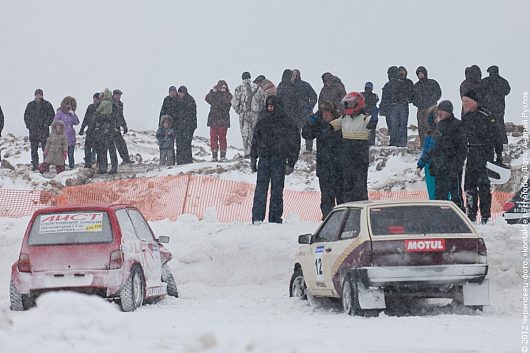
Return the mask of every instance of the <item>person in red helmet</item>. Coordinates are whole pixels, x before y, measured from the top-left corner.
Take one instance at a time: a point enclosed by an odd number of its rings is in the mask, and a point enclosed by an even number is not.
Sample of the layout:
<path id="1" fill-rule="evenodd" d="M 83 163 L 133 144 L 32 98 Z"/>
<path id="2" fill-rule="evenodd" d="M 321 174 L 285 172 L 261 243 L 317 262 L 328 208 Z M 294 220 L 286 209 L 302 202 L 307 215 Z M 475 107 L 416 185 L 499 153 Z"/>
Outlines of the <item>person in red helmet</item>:
<path id="1" fill-rule="evenodd" d="M 372 117 L 363 111 L 365 104 L 365 100 L 362 94 L 358 92 L 351 92 L 342 99 L 343 109 L 343 115 L 338 119 L 334 120 L 330 123 L 335 130 L 342 130 L 343 147 L 342 156 L 342 163 L 344 183 L 343 198 L 344 202 L 368 200 L 367 181 L 369 162 L 369 136 L 371 128 L 377 124 L 377 117 Z"/>

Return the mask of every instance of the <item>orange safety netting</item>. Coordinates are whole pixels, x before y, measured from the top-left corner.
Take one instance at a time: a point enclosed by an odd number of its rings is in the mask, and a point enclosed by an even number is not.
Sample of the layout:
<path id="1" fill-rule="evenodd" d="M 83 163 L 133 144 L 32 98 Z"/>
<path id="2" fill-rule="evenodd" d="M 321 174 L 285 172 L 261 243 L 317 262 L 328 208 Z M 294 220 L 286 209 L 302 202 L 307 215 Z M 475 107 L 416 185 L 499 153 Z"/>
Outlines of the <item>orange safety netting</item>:
<path id="1" fill-rule="evenodd" d="M 41 191 L 1 190 L 0 216 L 19 217 L 32 214 L 36 209 L 52 205 L 115 203 L 130 204 L 140 209 L 149 221 L 167 219 L 174 221 L 182 214 L 193 214 L 202 219 L 207 209 L 215 209 L 218 221 L 231 222 L 235 221 L 250 222 L 252 205 L 255 185 L 248 183 L 189 174 L 181 175 L 134 179 L 124 179 L 63 188 L 59 195 L 52 198 L 52 194 Z M 315 191 L 304 191 L 284 190 L 284 218 L 296 215 L 303 221 L 317 221 L 321 220 L 320 203 L 320 193 Z M 426 191 L 369 191 L 370 200 L 385 200 L 414 199 L 423 200 L 428 198 Z M 492 218 L 502 215 L 503 204 L 512 196 L 506 193 L 492 192 Z"/>

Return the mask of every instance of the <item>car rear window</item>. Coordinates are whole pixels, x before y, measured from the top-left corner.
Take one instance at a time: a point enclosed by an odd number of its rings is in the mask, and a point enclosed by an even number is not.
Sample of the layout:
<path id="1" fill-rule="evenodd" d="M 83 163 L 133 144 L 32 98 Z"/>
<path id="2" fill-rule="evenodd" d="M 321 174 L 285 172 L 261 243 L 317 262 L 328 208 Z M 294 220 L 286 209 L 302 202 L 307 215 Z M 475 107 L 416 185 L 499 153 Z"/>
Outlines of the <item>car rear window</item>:
<path id="1" fill-rule="evenodd" d="M 113 242 L 113 237 L 108 216 L 106 212 L 96 211 L 84 211 L 82 212 L 64 212 L 45 214 L 40 215 L 36 217 L 31 229 L 28 240 L 28 245 L 48 245 L 71 244 L 83 244 L 104 243 Z"/>
<path id="2" fill-rule="evenodd" d="M 372 234 L 377 236 L 384 235 L 392 235 L 405 234 L 410 235 L 429 234 L 468 233 L 473 233 L 472 229 L 465 222 L 457 213 L 454 209 L 448 206 L 438 206 L 413 205 L 409 206 L 400 206 L 373 208 L 370 209 L 370 219 Z"/>

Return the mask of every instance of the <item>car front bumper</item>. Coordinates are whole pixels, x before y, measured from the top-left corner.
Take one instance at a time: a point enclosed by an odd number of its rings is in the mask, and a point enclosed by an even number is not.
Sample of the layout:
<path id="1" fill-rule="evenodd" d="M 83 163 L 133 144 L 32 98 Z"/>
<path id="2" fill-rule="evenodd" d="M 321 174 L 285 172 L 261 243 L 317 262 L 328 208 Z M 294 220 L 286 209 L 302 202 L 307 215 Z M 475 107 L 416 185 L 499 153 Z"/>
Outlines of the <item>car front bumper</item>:
<path id="1" fill-rule="evenodd" d="M 358 268 L 357 271 L 362 282 L 368 286 L 382 286 L 396 284 L 418 283 L 433 284 L 448 284 L 474 282 L 481 282 L 485 277 L 488 271 L 488 264 L 456 264 L 454 265 L 416 266 L 404 266 L 366 267 Z"/>

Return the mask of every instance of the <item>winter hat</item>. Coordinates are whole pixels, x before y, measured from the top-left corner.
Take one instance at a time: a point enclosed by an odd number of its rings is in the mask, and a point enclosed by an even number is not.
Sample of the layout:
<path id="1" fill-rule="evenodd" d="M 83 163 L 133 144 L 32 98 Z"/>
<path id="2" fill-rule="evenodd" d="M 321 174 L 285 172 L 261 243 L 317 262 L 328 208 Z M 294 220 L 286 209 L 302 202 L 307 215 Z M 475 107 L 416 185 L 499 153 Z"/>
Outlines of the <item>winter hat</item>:
<path id="1" fill-rule="evenodd" d="M 453 107 L 452 103 L 448 100 L 444 100 L 438 104 L 438 110 L 444 111 L 449 113 L 453 113 Z"/>
<path id="2" fill-rule="evenodd" d="M 176 92 L 177 90 L 175 86 L 170 86 L 169 88 L 169 92 Z"/>
<path id="3" fill-rule="evenodd" d="M 421 71 L 424 75 L 426 79 L 427 77 L 427 71 L 425 67 L 423 66 L 419 66 L 416 71 L 416 75 L 418 75 Z"/>
<path id="4" fill-rule="evenodd" d="M 99 100 L 100 96 L 100 93 L 98 92 L 93 94 L 93 98 L 98 98 Z"/>
<path id="5" fill-rule="evenodd" d="M 321 77 L 322 81 L 324 82 L 328 81 L 332 81 L 334 77 L 331 73 L 328 72 L 324 73 Z"/>
<path id="6" fill-rule="evenodd" d="M 499 74 L 499 67 L 495 65 L 491 66 L 487 69 L 487 71 L 490 75 Z"/>
<path id="7" fill-rule="evenodd" d="M 373 90 L 373 83 L 369 81 L 370 82 L 366 82 L 365 85 L 365 89 Z"/>
<path id="8" fill-rule="evenodd" d="M 253 82 L 253 83 L 257 83 L 256 84 L 261 82 L 267 78 L 263 75 L 258 75 L 260 76 L 257 76 Z"/>
<path id="9" fill-rule="evenodd" d="M 398 72 L 398 68 L 396 66 L 392 66 L 388 68 L 387 73 L 389 79 L 397 78 L 399 73 Z"/>
<path id="10" fill-rule="evenodd" d="M 120 95 L 124 93 L 120 90 L 119 89 L 115 89 L 112 94 L 115 95 Z"/>
<path id="11" fill-rule="evenodd" d="M 251 79 L 251 76 L 249 72 L 243 72 L 242 74 L 242 78 L 243 80 L 250 79 Z"/>
<path id="12" fill-rule="evenodd" d="M 36 89 L 34 94 L 35 96 L 38 95 L 43 95 L 43 90 L 41 89 Z"/>
<path id="13" fill-rule="evenodd" d="M 179 93 L 187 93 L 188 91 L 187 92 L 187 87 L 183 86 L 180 86 L 178 90 Z"/>
<path id="14" fill-rule="evenodd" d="M 473 89 L 469 89 L 469 90 L 465 92 L 462 96 L 463 97 L 467 97 L 477 102 L 479 101 L 478 95 Z"/>

